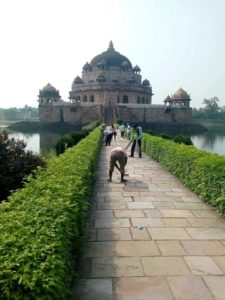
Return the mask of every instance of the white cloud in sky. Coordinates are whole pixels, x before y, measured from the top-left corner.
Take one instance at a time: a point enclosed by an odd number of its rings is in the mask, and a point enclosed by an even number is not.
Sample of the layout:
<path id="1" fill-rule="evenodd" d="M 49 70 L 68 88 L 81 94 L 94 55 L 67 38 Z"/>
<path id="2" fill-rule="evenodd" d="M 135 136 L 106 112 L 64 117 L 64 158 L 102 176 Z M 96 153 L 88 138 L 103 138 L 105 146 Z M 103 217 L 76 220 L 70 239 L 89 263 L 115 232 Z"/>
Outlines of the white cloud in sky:
<path id="1" fill-rule="evenodd" d="M 225 105 L 225 91 L 223 81 L 225 70 L 225 20 L 223 16 L 225 5 L 224 0 L 103 0 L 63 0 L 8 0 L 0 2 L 0 82 L 1 90 L 0 107 L 22 107 L 26 104 L 37 107 L 37 96 L 39 89 L 49 82 L 59 90 L 64 100 L 67 100 L 73 79 L 81 73 L 83 64 L 107 49 L 110 40 L 112 40 L 116 50 L 129 58 L 133 65 L 138 64 L 142 70 L 142 76 L 149 79 L 153 87 L 154 96 L 153 103 L 162 103 L 163 99 L 181 86 L 191 95 L 193 107 L 199 107 L 203 99 L 218 96 L 221 101 L 220 105 Z"/>

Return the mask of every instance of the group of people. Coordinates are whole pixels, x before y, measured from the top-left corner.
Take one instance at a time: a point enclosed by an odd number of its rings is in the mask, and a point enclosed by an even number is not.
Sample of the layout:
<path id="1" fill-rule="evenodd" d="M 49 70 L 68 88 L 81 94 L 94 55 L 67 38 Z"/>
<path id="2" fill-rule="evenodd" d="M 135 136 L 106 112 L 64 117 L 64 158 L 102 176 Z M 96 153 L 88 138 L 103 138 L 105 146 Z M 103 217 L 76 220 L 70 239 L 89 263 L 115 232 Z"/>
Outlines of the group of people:
<path id="1" fill-rule="evenodd" d="M 125 148 L 121 147 L 119 147 L 112 149 L 110 156 L 110 160 L 109 175 L 108 181 L 111 182 L 112 180 L 112 175 L 115 167 L 118 169 L 121 175 L 121 182 L 126 182 L 126 179 L 124 178 L 125 174 L 125 167 L 127 163 L 128 157 L 126 150 L 127 150 L 131 143 L 132 143 L 131 150 L 129 157 L 134 157 L 134 154 L 135 150 L 137 144 L 138 146 L 138 155 L 140 159 L 142 156 L 142 151 L 141 147 L 142 135 L 143 132 L 141 127 L 137 124 L 134 124 L 131 128 L 128 123 L 127 128 L 123 123 L 119 128 L 121 135 L 122 138 L 124 138 L 126 130 L 130 131 L 130 140 L 128 144 Z M 111 145 L 111 141 L 114 134 L 114 138 L 116 141 L 116 135 L 117 135 L 115 127 L 113 125 L 109 128 L 104 130 L 104 136 L 105 144 L 106 146 Z"/>

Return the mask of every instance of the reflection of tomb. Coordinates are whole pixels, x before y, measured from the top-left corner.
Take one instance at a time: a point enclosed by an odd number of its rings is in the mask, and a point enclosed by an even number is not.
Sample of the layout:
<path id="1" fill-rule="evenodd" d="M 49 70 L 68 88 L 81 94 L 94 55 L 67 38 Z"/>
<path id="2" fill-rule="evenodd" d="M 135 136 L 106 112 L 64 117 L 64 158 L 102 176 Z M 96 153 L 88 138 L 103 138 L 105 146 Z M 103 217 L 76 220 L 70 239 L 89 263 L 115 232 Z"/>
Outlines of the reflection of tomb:
<path id="1" fill-rule="evenodd" d="M 62 136 L 62 135 L 56 133 L 44 132 L 40 132 L 40 149 L 44 149 L 49 150 L 54 149 L 55 145 Z"/>

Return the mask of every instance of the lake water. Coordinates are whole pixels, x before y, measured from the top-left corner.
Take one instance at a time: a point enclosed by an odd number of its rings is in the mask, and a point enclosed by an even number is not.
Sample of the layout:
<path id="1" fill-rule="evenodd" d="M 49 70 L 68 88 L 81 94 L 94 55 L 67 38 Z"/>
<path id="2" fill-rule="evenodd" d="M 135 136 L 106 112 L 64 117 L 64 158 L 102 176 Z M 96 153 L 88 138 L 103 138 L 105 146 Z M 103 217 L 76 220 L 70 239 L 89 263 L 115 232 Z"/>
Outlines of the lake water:
<path id="1" fill-rule="evenodd" d="M 195 147 L 204 150 L 208 152 L 215 153 L 222 155 L 225 155 L 225 131 L 211 130 L 209 130 L 199 135 L 195 135 L 191 136 L 191 139 Z"/>
<path id="2" fill-rule="evenodd" d="M 221 155 L 225 155 L 225 131 L 216 131 L 210 130 L 200 134 L 191 136 L 192 141 L 195 147 L 204 150 L 208 152 L 216 153 Z M 45 132 L 30 134 L 18 132 L 14 132 L 10 134 L 16 138 L 24 140 L 27 144 L 27 149 L 31 150 L 36 153 L 40 153 L 40 149 L 44 149 L 49 150 L 53 148 L 57 142 L 62 136 L 62 134 L 53 133 Z M 0 125 L 0 129 L 6 129 L 7 125 Z"/>
<path id="3" fill-rule="evenodd" d="M 50 132 L 30 133 L 15 132 L 11 132 L 10 135 L 15 138 L 17 139 L 21 139 L 25 141 L 27 145 L 26 150 L 31 150 L 36 153 L 40 153 L 41 149 L 45 150 L 49 150 L 53 149 L 58 140 L 62 137 L 63 134 L 52 133 Z M 6 129 L 7 131 L 7 126 L 5 125 L 0 125 L 0 130 Z"/>

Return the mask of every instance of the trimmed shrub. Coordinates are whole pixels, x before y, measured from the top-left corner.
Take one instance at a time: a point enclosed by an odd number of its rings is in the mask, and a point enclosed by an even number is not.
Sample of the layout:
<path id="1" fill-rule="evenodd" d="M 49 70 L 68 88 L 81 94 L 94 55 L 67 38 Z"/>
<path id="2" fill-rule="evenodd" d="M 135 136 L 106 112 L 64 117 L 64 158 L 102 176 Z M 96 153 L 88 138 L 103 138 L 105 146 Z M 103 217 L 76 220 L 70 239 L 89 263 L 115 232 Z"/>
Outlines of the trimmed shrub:
<path id="1" fill-rule="evenodd" d="M 26 143 L 22 140 L 17 140 L 14 138 L 10 138 L 9 133 L 3 130 L 0 134 L 0 196 L 0 201 L 7 198 L 13 190 L 19 189 L 23 186 L 25 177 L 32 173 L 32 171 L 38 167 L 38 166 L 43 167 L 45 166 L 45 162 L 40 156 L 35 154 L 31 151 L 25 151 Z"/>
<path id="2" fill-rule="evenodd" d="M 78 258 L 83 237 L 86 227 L 86 219 L 91 191 L 95 177 L 95 171 L 103 136 L 98 128 L 74 147 L 68 149 L 64 154 L 51 160 L 48 167 L 44 170 L 39 170 L 35 172 L 36 179 L 30 177 L 24 188 L 11 195 L 8 202 L 3 202 L 0 206 L 0 228 L 1 232 L 0 239 L 0 299 L 30 299 L 69 299 L 70 286 L 74 268 L 74 260 Z"/>

